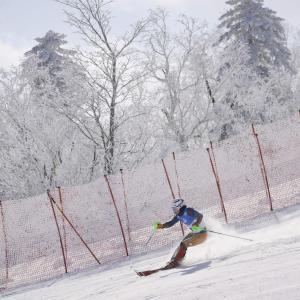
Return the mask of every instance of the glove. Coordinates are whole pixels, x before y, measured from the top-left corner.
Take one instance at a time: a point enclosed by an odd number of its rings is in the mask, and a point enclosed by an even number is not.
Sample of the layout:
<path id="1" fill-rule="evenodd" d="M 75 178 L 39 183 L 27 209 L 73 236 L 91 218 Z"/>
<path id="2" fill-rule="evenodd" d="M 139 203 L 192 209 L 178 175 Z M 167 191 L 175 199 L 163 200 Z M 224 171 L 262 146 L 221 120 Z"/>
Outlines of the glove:
<path id="1" fill-rule="evenodd" d="M 198 225 L 193 225 L 191 228 L 192 231 L 195 232 L 199 232 L 203 230 L 204 230 L 206 231 L 206 227 L 202 227 Z"/>
<path id="2" fill-rule="evenodd" d="M 153 230 L 161 229 L 165 228 L 162 226 L 164 225 L 159 222 L 155 222 L 152 226 Z"/>

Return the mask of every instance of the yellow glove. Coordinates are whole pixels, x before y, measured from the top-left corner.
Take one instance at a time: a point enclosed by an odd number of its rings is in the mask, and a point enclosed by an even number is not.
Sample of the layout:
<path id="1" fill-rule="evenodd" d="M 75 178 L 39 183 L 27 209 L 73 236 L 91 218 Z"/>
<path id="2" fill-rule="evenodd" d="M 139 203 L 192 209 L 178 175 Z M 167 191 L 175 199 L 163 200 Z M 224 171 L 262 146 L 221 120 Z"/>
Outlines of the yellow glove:
<path id="1" fill-rule="evenodd" d="M 152 226 L 153 230 L 162 229 L 164 228 L 163 224 L 162 224 L 159 222 L 155 222 Z"/>

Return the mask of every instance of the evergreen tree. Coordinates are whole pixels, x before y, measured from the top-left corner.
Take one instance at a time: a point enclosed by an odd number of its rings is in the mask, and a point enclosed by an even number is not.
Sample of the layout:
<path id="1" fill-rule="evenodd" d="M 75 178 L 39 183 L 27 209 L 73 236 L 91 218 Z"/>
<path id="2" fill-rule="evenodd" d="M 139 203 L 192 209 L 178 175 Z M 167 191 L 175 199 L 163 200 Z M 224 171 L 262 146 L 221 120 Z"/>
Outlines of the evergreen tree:
<path id="1" fill-rule="evenodd" d="M 72 64 L 73 68 L 76 64 L 72 61 L 75 51 L 62 48 L 63 45 L 67 43 L 65 39 L 66 36 L 63 34 L 56 33 L 51 30 L 46 33 L 44 37 L 34 39 L 39 43 L 29 51 L 25 53 L 26 60 L 24 61 L 23 66 L 28 78 L 28 73 L 33 72 L 34 83 L 36 88 L 43 90 L 47 80 L 47 78 L 38 73 L 43 73 L 46 69 L 48 74 L 47 74 L 50 79 L 52 84 L 55 85 L 61 92 L 65 87 L 65 83 L 61 73 Z"/>
<path id="2" fill-rule="evenodd" d="M 263 6 L 265 0 L 230 0 L 225 2 L 233 7 L 223 15 L 220 18 L 221 23 L 219 25 L 220 28 L 225 28 L 225 32 L 220 36 L 219 43 L 223 42 L 227 45 L 233 42 L 237 42 L 245 44 L 247 46 L 249 55 L 249 65 L 253 67 L 255 72 L 262 77 L 269 77 L 271 67 L 277 67 L 278 69 L 291 70 L 290 61 L 291 54 L 286 45 L 286 40 L 285 31 L 282 24 L 283 19 L 277 16 L 276 17 L 276 12 Z"/>

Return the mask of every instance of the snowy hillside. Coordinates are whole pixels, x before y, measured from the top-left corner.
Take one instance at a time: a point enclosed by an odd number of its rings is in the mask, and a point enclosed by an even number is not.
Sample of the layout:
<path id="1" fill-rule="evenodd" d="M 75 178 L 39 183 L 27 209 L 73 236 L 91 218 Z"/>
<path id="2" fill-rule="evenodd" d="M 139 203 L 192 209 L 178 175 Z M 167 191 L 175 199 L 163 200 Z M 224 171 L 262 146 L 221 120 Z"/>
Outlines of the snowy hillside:
<path id="1" fill-rule="evenodd" d="M 273 1 L 255 0 L 223 0 L 227 10 L 219 13 L 219 23 L 200 19 L 201 13 L 214 0 L 206 1 L 140 1 L 145 14 L 136 11 L 138 0 L 43 0 L 44 13 L 30 7 L 28 0 L 27 8 L 8 2 L 0 6 L 5 13 L 7 29 L 2 31 L 10 36 L 16 24 L 32 32 L 14 38 L 19 41 L 29 39 L 21 59 L 9 69 L 3 70 L 0 62 L 0 299 L 76 299 L 256 299 L 300 299 L 299 266 L 300 224 L 300 28 L 294 28 L 273 9 Z M 186 258 L 178 268 L 139 278 L 135 271 L 164 266 L 186 232 L 178 223 L 172 229 L 172 200 L 182 198 L 188 206 L 204 214 L 209 235 L 206 242 L 188 251 Z M 16 12 L 20 10 L 32 13 L 32 25 L 26 27 Z M 48 23 L 51 10 L 45 3 L 50 1 L 60 12 Z M 191 227 L 200 223 L 200 215 L 189 216 L 185 214 Z M 74 36 L 60 30 L 59 21 L 71 27 Z M 166 2 L 178 10 L 174 16 L 168 12 Z M 154 231 L 152 226 L 160 223 L 167 229 Z M 193 2 L 204 7 L 198 10 Z M 194 14 L 184 14 L 186 8 Z M 6 13 L 10 10 L 14 12 L 13 17 Z M 42 30 L 45 20 L 48 28 Z M 36 15 L 40 21 L 33 21 Z"/>
<path id="2" fill-rule="evenodd" d="M 124 261 L 106 264 L 79 274 L 63 276 L 40 284 L 9 292 L 3 295 L 4 300 L 23 300 L 70 299 L 74 300 L 93 299 L 195 299 L 290 299 L 300 299 L 300 283 L 299 279 L 300 269 L 300 205 L 295 205 L 250 221 L 247 229 L 231 228 L 217 223 L 213 220 L 207 220 L 207 225 L 212 229 L 223 232 L 253 239 L 253 243 L 219 235 L 210 234 L 209 239 L 202 245 L 189 249 L 184 264 L 179 268 L 154 274 L 148 277 L 141 278 L 136 275 L 134 269 L 141 270 L 163 265 L 169 258 L 178 241 L 174 241 L 173 247 L 164 249 L 147 255 L 135 257 Z"/>

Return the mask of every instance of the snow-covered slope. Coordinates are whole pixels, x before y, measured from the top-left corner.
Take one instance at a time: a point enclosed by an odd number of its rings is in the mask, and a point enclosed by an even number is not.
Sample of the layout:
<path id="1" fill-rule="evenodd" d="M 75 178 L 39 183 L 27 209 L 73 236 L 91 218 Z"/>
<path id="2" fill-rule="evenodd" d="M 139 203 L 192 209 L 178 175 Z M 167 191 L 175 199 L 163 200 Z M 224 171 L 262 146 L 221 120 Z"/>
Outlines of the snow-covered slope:
<path id="1" fill-rule="evenodd" d="M 243 233 L 237 228 L 233 229 L 219 224 L 212 220 L 207 220 L 207 226 L 212 229 L 253 239 L 254 241 L 250 242 L 214 234 L 210 234 L 209 239 L 203 244 L 189 249 L 184 264 L 179 268 L 154 274 L 148 277 L 141 278 L 136 275 L 134 269 L 140 270 L 157 267 L 163 264 L 167 261 L 179 241 L 174 241 L 173 247 L 154 252 L 146 256 L 136 257 L 91 269 L 83 273 L 68 275 L 49 281 L 25 288 L 7 292 L 2 297 L 7 300 L 46 300 L 70 299 L 75 300 L 98 299 L 157 299 L 161 300 L 176 299 L 269 299 L 300 299 L 300 205 L 281 210 L 267 215 L 264 222 L 259 219 L 252 221 L 246 232 L 243 225 Z"/>

